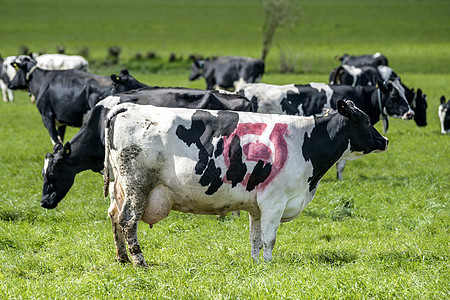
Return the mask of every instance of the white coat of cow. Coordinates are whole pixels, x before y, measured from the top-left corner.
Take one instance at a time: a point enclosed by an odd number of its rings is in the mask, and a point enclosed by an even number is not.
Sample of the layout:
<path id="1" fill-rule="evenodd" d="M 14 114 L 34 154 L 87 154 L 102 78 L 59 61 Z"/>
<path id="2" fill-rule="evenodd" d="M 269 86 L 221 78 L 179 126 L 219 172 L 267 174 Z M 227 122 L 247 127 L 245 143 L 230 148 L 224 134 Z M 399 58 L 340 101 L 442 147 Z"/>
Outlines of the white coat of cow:
<path id="1" fill-rule="evenodd" d="M 89 62 L 83 57 L 78 55 L 52 54 L 44 54 L 34 58 L 37 63 L 37 67 L 47 70 L 60 70 L 77 69 L 83 71 L 88 71 Z"/>
<path id="2" fill-rule="evenodd" d="M 189 213 L 222 215 L 235 210 L 249 211 L 250 225 L 251 257 L 256 261 L 262 248 L 264 261 L 271 261 L 279 222 L 286 222 L 296 218 L 313 198 L 319 181 L 328 169 L 341 158 L 354 159 L 371 152 L 387 150 L 387 139 L 380 135 L 370 124 L 369 118 L 349 101 L 339 100 L 337 112 L 332 112 L 323 117 L 306 117 L 240 112 L 166 108 L 125 104 L 116 107 L 107 115 L 105 141 L 105 196 L 109 192 L 111 196 L 110 216 L 112 223 L 118 261 L 128 262 L 127 245 L 134 265 L 147 266 L 137 239 L 137 226 L 140 219 L 151 226 L 167 216 L 171 210 Z"/>

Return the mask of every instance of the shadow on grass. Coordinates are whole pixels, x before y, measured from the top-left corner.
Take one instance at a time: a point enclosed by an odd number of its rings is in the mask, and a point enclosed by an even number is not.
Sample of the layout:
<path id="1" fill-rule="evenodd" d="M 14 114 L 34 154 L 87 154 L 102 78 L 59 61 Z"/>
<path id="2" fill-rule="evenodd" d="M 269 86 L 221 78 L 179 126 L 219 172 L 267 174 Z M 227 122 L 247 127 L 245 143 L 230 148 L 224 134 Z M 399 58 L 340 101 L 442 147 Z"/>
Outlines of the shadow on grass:
<path id="1" fill-rule="evenodd" d="M 335 250 L 322 250 L 317 253 L 308 253 L 303 255 L 297 254 L 293 254 L 289 257 L 286 257 L 286 261 L 295 264 L 322 264 L 334 267 L 340 267 L 346 264 L 355 262 L 358 258 L 357 254 L 349 251 Z"/>

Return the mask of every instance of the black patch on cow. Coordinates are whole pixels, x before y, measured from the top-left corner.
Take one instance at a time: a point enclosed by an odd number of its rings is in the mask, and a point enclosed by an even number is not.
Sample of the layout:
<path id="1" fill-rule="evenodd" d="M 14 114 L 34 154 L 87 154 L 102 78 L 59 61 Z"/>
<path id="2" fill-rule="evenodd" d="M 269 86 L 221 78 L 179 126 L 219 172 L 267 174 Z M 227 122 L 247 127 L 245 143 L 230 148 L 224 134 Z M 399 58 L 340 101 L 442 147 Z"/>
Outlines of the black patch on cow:
<path id="1" fill-rule="evenodd" d="M 220 187 L 223 183 L 223 182 L 220 176 L 221 174 L 221 170 L 220 168 L 215 166 L 215 162 L 212 158 L 209 162 L 207 167 L 204 173 L 201 177 L 199 183 L 203 186 L 209 186 L 206 192 L 206 194 L 211 195 L 215 193 Z"/>
<path id="2" fill-rule="evenodd" d="M 338 160 L 342 155 L 347 147 L 348 143 L 348 139 L 343 134 L 338 134 L 339 128 L 342 128 L 344 119 L 340 117 L 332 117 L 315 118 L 315 126 L 309 138 L 307 133 L 305 133 L 302 149 L 303 156 L 306 161 L 311 161 L 313 168 L 313 172 L 312 176 L 308 178 L 310 193 L 314 190 L 320 180 L 324 175 Z M 333 144 L 333 148 L 329 146 Z"/>
<path id="3" fill-rule="evenodd" d="M 236 112 L 223 111 L 219 111 L 216 118 L 208 111 L 197 110 L 192 116 L 191 128 L 189 129 L 180 124 L 176 130 L 176 135 L 188 145 L 195 144 L 199 150 L 198 161 L 195 167 L 195 173 L 199 175 L 203 174 L 198 182 L 204 186 L 210 185 L 206 193 L 213 194 L 222 185 L 217 183 L 216 179 L 220 177 L 220 168 L 216 168 L 214 163 L 208 161 L 213 158 L 221 155 L 223 151 L 223 142 L 219 144 L 214 152 L 213 138 L 225 136 L 230 136 L 236 128 L 239 120 L 239 116 Z"/>
<path id="4" fill-rule="evenodd" d="M 232 187 L 234 187 L 243 180 L 247 171 L 247 168 L 245 164 L 242 160 L 243 152 L 242 148 L 240 145 L 240 136 L 234 135 L 231 141 L 229 149 L 229 157 L 230 163 L 229 168 L 226 174 L 226 178 L 232 182 Z"/>
<path id="5" fill-rule="evenodd" d="M 272 166 L 272 164 L 268 163 L 265 166 L 263 161 L 259 160 L 252 172 L 249 178 L 248 183 L 246 189 L 248 191 L 252 191 L 258 184 L 263 182 L 267 179 L 271 172 Z"/>
<path id="6" fill-rule="evenodd" d="M 289 115 L 299 115 L 299 113 L 298 106 L 287 99 L 289 98 L 283 98 L 281 102 L 282 111 Z"/>
<path id="7" fill-rule="evenodd" d="M 214 153 L 214 157 L 216 158 L 220 156 L 223 153 L 224 145 L 223 139 L 220 139 L 217 144 L 216 149 Z"/>
<path id="8" fill-rule="evenodd" d="M 253 112 L 257 112 L 258 110 L 258 98 L 255 96 L 253 96 L 251 100 L 250 101 L 250 102 L 252 109 Z"/>

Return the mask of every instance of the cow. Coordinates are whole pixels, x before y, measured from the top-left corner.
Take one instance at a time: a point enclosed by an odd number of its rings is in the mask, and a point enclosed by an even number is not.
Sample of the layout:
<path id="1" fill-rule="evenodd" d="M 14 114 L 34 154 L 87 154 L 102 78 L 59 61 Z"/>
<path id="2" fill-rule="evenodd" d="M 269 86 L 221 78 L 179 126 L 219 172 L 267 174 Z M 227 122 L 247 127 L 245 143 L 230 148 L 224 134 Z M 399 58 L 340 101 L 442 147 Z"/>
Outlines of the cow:
<path id="1" fill-rule="evenodd" d="M 207 89 L 231 89 L 238 83 L 250 83 L 259 82 L 264 72 L 264 62 L 260 60 L 246 57 L 234 56 L 225 56 L 210 60 L 196 60 L 195 58 L 191 68 L 192 70 L 188 80 L 192 81 L 201 77 L 205 78 Z"/>
<path id="2" fill-rule="evenodd" d="M 361 66 L 357 67 L 348 65 L 342 65 L 331 71 L 329 79 L 330 79 L 330 84 L 341 84 L 357 86 L 358 85 L 376 85 L 377 82 L 390 81 L 395 89 L 397 89 L 399 94 L 407 100 L 414 112 L 414 119 L 418 127 L 419 126 L 427 126 L 426 117 L 426 110 L 427 108 L 426 97 L 419 88 L 416 94 L 414 90 L 410 89 L 403 83 L 398 75 L 389 67 L 381 65 L 375 67 L 373 66 Z"/>
<path id="3" fill-rule="evenodd" d="M 381 83 L 377 86 L 367 86 L 329 85 L 322 83 L 312 83 L 305 85 L 272 85 L 260 83 L 243 85 L 241 89 L 235 91 L 246 97 L 252 104 L 254 111 L 262 113 L 268 113 L 311 116 L 316 115 L 322 115 L 324 108 L 331 108 L 336 109 L 337 100 L 342 99 L 352 99 L 356 106 L 358 107 L 369 116 L 371 124 L 376 124 L 382 117 L 385 133 L 388 128 L 388 116 L 400 117 L 405 120 L 413 117 L 414 113 L 406 101 L 393 86 L 390 82 L 385 83 Z M 337 178 L 342 181 L 345 162 L 343 159 L 337 166 Z"/>
<path id="4" fill-rule="evenodd" d="M 383 55 L 378 52 L 372 55 L 351 56 L 347 54 L 345 54 L 341 56 L 336 56 L 335 59 L 341 61 L 341 64 L 351 65 L 354 66 L 360 66 L 369 65 L 374 66 L 383 65 L 388 66 L 388 62 L 387 58 Z"/>
<path id="5" fill-rule="evenodd" d="M 84 57 L 77 55 L 53 54 L 42 54 L 44 55 L 35 56 L 34 58 L 36 61 L 39 68 L 47 70 L 62 70 L 75 69 L 88 72 L 89 63 Z"/>
<path id="6" fill-rule="evenodd" d="M 16 61 L 20 61 L 29 56 L 23 55 L 18 56 L 11 56 L 5 57 L 1 60 L 0 58 L 0 88 L 2 92 L 4 102 L 12 102 L 14 99 L 13 91 L 7 87 L 8 85 L 15 76 L 17 72 L 15 68 L 10 64 Z"/>
<path id="7" fill-rule="evenodd" d="M 287 222 L 296 218 L 313 198 L 320 180 L 329 168 L 341 158 L 356 159 L 368 153 L 386 151 L 388 141 L 370 125 L 369 117 L 360 110 L 350 101 L 339 100 L 337 104 L 337 111 L 321 117 L 307 117 L 259 114 L 248 112 L 216 111 L 172 108 L 145 107 L 128 104 L 119 105 L 109 112 L 106 122 L 104 188 L 105 195 L 110 194 L 111 204 L 108 212 L 112 223 L 116 252 L 116 260 L 120 262 L 130 262 L 127 252 L 128 247 L 133 263 L 137 266 L 147 267 L 137 237 L 137 227 L 140 220 L 152 226 L 167 216 L 171 210 L 189 213 L 222 215 L 235 210 L 249 211 L 250 225 L 251 257 L 257 262 L 262 248 L 264 261 L 271 261 L 278 227 L 281 222 Z"/>
<path id="8" fill-rule="evenodd" d="M 76 174 L 86 170 L 97 172 L 103 171 L 105 154 L 104 133 L 104 119 L 111 108 L 120 103 L 133 103 L 143 105 L 151 105 L 165 107 L 183 107 L 188 108 L 245 111 L 251 111 L 251 105 L 246 98 L 235 95 L 222 94 L 216 91 L 211 91 L 181 88 L 147 88 L 109 96 L 93 107 L 82 127 L 69 142 L 66 142 L 64 146 L 60 143 L 54 144 L 53 153 L 45 154 L 45 161 L 42 173 L 43 177 L 43 185 L 41 205 L 48 208 L 55 207 L 65 196 L 73 185 Z"/>
<path id="9" fill-rule="evenodd" d="M 13 65 L 17 70 L 17 74 L 8 86 L 12 89 L 22 89 L 29 88 L 29 92 L 36 98 L 36 105 L 42 117 L 43 123 L 50 135 L 52 143 L 63 142 L 66 126 L 81 127 L 84 115 L 99 101 L 105 98 L 113 93 L 113 86 L 110 77 L 93 74 L 73 69 L 67 70 L 45 70 L 38 68 L 33 61 L 26 59 L 21 62 L 14 62 Z"/>
<path id="10" fill-rule="evenodd" d="M 111 78 L 114 83 L 114 94 L 123 92 L 128 91 L 149 87 L 149 86 L 138 81 L 132 76 L 129 74 L 128 70 L 125 69 L 120 71 L 119 75 L 113 74 L 112 73 Z"/>
<path id="11" fill-rule="evenodd" d="M 440 104 L 438 110 L 438 114 L 440 122 L 441 128 L 441 134 L 445 134 L 450 133 L 450 99 L 446 104 L 445 101 L 446 101 L 445 96 L 441 96 L 440 100 Z"/>

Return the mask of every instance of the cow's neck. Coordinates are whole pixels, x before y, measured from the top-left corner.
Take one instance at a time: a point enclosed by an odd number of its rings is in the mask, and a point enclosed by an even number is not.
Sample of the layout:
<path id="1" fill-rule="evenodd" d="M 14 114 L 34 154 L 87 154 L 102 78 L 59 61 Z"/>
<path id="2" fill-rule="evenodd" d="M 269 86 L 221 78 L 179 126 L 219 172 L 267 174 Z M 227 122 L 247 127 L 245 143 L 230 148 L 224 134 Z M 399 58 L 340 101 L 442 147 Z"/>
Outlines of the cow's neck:
<path id="1" fill-rule="evenodd" d="M 43 88 L 43 80 L 45 76 L 45 71 L 41 69 L 37 68 L 35 68 L 30 74 L 30 72 L 35 66 L 27 72 L 26 76 L 29 83 L 29 90 L 32 95 L 37 96 L 40 89 Z"/>
<path id="2" fill-rule="evenodd" d="M 379 121 L 383 114 L 383 106 L 384 108 L 383 102 L 384 96 L 382 92 L 379 88 L 369 86 L 364 88 L 364 93 L 368 93 L 367 97 L 364 97 L 364 99 L 370 99 L 370 107 L 364 109 L 360 108 L 369 116 L 372 126 L 373 125 Z"/>
<path id="3" fill-rule="evenodd" d="M 305 137 L 302 149 L 304 159 L 311 162 L 313 166 L 313 172 L 312 176 L 308 178 L 310 192 L 314 191 L 320 180 L 324 175 L 342 156 L 345 151 L 348 147 L 348 128 L 344 118 L 345 117 L 335 114 L 330 116 L 315 118 L 315 125 L 310 135 L 305 134 Z"/>

